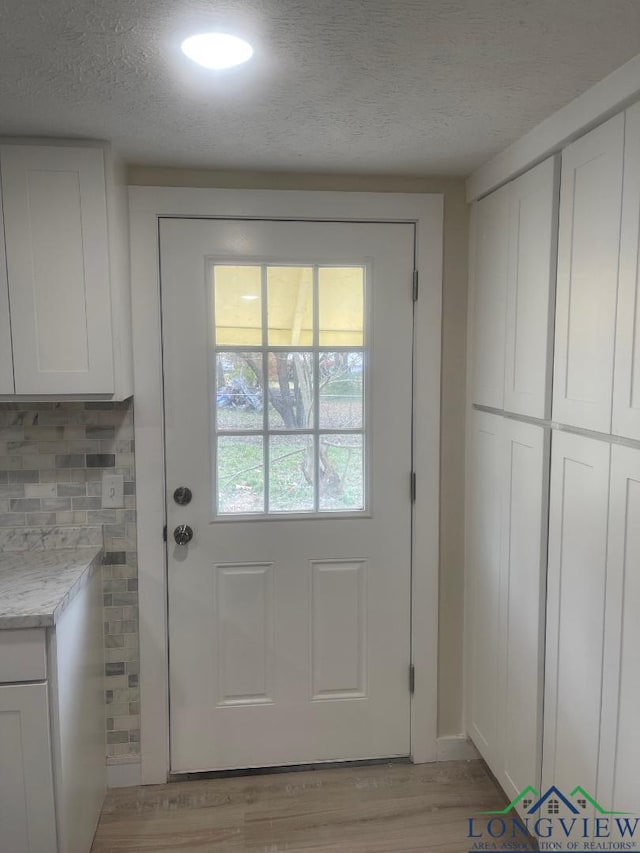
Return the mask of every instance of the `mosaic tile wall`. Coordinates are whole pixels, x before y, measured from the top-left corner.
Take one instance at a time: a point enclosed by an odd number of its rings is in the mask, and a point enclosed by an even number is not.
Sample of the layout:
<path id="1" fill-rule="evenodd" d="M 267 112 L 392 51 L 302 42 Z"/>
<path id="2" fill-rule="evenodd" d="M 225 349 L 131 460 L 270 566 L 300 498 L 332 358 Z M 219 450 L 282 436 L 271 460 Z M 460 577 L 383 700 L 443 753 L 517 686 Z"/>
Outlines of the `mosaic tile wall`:
<path id="1" fill-rule="evenodd" d="M 105 663 L 106 746 L 108 763 L 138 761 L 140 743 L 136 523 L 133 417 L 133 401 L 121 403 L 0 403 L 0 549 L 18 550 L 22 547 L 73 547 L 104 543 L 106 555 L 103 572 Z M 103 472 L 121 474 L 124 478 L 124 507 L 119 510 L 102 508 L 101 485 Z"/>

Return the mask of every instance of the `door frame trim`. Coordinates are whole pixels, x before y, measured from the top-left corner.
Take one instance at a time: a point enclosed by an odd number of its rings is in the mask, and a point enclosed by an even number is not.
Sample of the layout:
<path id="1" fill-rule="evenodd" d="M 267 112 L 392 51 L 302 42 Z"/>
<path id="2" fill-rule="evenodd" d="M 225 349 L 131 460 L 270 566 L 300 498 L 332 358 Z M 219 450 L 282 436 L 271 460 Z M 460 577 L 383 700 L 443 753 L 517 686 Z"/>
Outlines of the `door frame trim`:
<path id="1" fill-rule="evenodd" d="M 169 709 L 166 551 L 162 536 L 165 518 L 161 315 L 158 217 L 172 216 L 222 218 L 283 219 L 406 222 L 416 224 L 416 267 L 420 272 L 420 296 L 415 308 L 414 372 L 414 469 L 419 477 L 412 523 L 412 662 L 415 668 L 415 690 L 411 699 L 411 759 L 417 763 L 437 760 L 438 571 L 439 567 L 441 328 L 442 307 L 444 195 L 440 194 L 334 192 L 289 190 L 244 190 L 159 187 L 129 187 L 131 248 L 138 543 L 141 719 L 141 784 L 166 783 L 169 772 Z"/>

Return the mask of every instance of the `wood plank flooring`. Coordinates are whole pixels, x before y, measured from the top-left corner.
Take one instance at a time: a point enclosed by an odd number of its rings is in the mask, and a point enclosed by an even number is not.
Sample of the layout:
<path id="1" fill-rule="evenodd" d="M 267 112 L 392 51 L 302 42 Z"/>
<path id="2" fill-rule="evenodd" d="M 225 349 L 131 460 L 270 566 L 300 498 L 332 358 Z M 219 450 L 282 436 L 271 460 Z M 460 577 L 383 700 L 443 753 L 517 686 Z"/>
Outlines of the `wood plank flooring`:
<path id="1" fill-rule="evenodd" d="M 91 853 L 256 853 L 392 853 L 419 853 L 466 853 L 471 849 L 466 834 L 468 817 L 481 810 L 504 807 L 506 798 L 479 760 L 420 765 L 397 764 L 339 768 L 220 779 L 177 782 L 164 785 L 112 790 L 108 793 Z"/>

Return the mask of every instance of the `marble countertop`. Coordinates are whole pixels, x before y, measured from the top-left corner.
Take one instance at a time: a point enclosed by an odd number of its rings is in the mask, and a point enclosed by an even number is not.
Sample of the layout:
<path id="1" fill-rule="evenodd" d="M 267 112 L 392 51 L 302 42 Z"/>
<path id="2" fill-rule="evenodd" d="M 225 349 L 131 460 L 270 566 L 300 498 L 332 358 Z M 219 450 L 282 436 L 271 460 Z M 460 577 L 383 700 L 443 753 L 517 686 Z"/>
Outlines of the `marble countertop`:
<path id="1" fill-rule="evenodd" d="M 40 551 L 0 552 L 0 629 L 50 627 L 54 625 L 66 606 L 102 564 L 103 548 L 81 548 Z"/>

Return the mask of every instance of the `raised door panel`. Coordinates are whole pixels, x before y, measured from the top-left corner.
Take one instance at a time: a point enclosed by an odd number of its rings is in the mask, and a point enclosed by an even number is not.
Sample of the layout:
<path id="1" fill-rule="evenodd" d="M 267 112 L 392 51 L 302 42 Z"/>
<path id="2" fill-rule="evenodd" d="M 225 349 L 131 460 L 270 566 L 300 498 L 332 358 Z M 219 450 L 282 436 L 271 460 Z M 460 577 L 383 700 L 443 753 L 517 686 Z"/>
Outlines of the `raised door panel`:
<path id="1" fill-rule="evenodd" d="M 475 204 L 473 212 L 473 234 L 471 255 L 473 301 L 472 318 L 472 398 L 474 403 L 502 409 L 504 401 L 504 378 L 506 293 L 508 249 L 509 186 L 495 192 Z"/>
<path id="2" fill-rule="evenodd" d="M 15 388 L 17 394 L 40 394 L 113 393 L 114 383 L 104 156 L 102 149 L 4 145 L 0 149 L 9 289 L 12 321 Z"/>
<path id="3" fill-rule="evenodd" d="M 504 421 L 505 487 L 502 546 L 503 582 L 501 626 L 502 659 L 501 670 L 503 681 L 499 690 L 502 701 L 501 735 L 503 742 L 503 755 L 498 777 L 510 800 L 529 785 L 540 786 L 542 747 L 542 710 L 548 508 L 549 456 L 549 431 L 545 428 L 509 420 Z"/>
<path id="4" fill-rule="evenodd" d="M 549 418 L 552 361 L 553 321 L 557 251 L 557 225 L 559 190 L 560 160 L 556 155 L 526 173 L 510 185 L 509 241 L 509 255 L 507 291 L 504 410 L 539 418 Z"/>
<path id="5" fill-rule="evenodd" d="M 640 439 L 640 207 L 640 103 L 626 112 L 623 201 L 620 252 L 619 286 L 613 408 L 613 433 L 635 439 Z"/>
<path id="6" fill-rule="evenodd" d="M 499 719 L 501 702 L 499 695 L 501 656 L 500 609 L 501 573 L 501 524 L 503 483 L 503 420 L 501 416 L 476 411 L 471 414 L 471 434 L 469 447 L 466 562 L 468 592 L 468 680 L 469 690 L 467 714 L 467 730 L 482 755 L 496 773 L 500 765 L 500 744 Z"/>
<path id="7" fill-rule="evenodd" d="M 640 728 L 638 724 L 638 710 L 640 706 L 640 589 L 640 449 L 613 445 L 612 450 L 605 636 L 605 660 L 603 684 L 603 706 L 598 789 L 598 798 L 607 808 L 637 814 L 640 807 Z"/>
<path id="8" fill-rule="evenodd" d="M 596 790 L 602 693 L 604 610 L 606 588 L 607 532 L 610 457 L 610 443 L 554 430 L 552 439 L 546 653 L 543 789 L 555 783 L 561 790 L 571 791 L 580 784 L 589 792 Z"/>
<path id="9" fill-rule="evenodd" d="M 553 411 L 553 419 L 559 422 L 597 431 L 609 432 L 611 427 L 615 333 L 621 211 L 624 135 L 624 115 L 619 115 L 567 147 L 563 153 L 560 203 Z"/>
<path id="10" fill-rule="evenodd" d="M 37 684 L 0 686 L 0 848 L 13 853 L 54 853 L 57 849 L 46 683 Z"/>
<path id="11" fill-rule="evenodd" d="M 6 274 L 6 265 L 2 203 L 0 198 L 0 394 L 14 394 L 13 362 L 8 291 L 8 286 Z"/>

